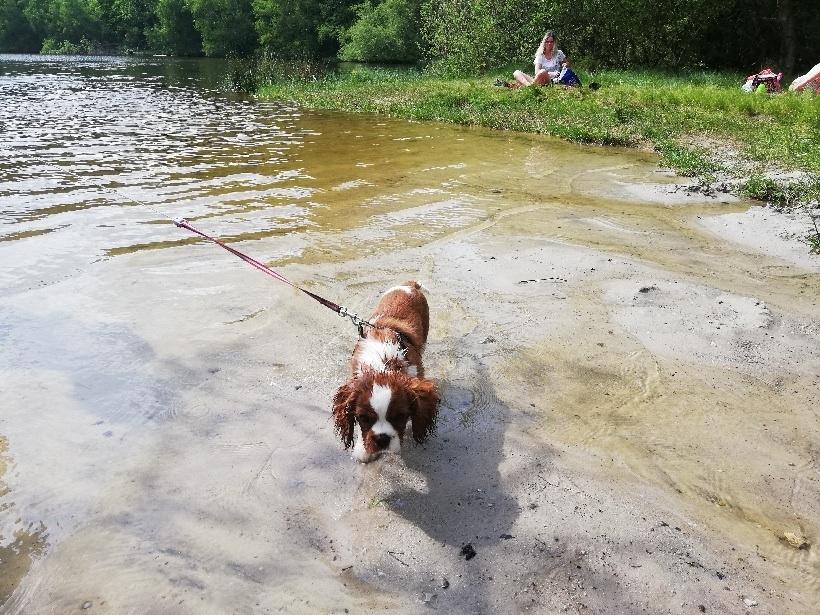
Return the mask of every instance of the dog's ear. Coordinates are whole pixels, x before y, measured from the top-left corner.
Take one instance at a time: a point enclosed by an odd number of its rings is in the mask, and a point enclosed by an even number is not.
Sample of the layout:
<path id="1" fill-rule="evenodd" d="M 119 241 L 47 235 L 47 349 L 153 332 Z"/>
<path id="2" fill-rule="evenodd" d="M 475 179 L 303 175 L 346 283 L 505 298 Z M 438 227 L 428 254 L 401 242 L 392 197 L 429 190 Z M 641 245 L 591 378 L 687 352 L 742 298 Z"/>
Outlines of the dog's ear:
<path id="1" fill-rule="evenodd" d="M 434 431 L 440 397 L 436 387 L 432 382 L 416 378 L 411 378 L 410 383 L 412 392 L 411 401 L 413 439 L 420 444 Z"/>
<path id="2" fill-rule="evenodd" d="M 353 447 L 354 431 L 356 422 L 355 415 L 355 407 L 358 394 L 358 390 L 355 385 L 355 381 L 350 380 L 339 387 L 333 399 L 333 406 L 332 413 L 335 424 L 335 429 L 336 433 L 346 449 Z"/>

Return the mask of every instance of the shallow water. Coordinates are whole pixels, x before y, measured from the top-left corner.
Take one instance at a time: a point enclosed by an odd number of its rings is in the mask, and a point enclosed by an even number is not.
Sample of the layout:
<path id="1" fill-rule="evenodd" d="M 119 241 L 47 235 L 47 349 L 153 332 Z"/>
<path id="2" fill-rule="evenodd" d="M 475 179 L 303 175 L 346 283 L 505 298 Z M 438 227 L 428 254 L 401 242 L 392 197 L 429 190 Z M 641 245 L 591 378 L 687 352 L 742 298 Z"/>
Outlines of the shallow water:
<path id="1" fill-rule="evenodd" d="M 567 521 L 553 526 L 566 503 L 542 501 L 544 466 L 560 468 L 561 480 L 599 480 L 616 487 L 613 501 L 683 516 L 700 541 L 701 567 L 737 568 L 733 591 L 779 591 L 784 609 L 762 603 L 761 612 L 803 612 L 818 600 L 818 374 L 820 370 L 820 275 L 779 259 L 750 252 L 702 229 L 696 218 L 746 209 L 746 204 L 683 198 L 648 153 L 576 146 L 538 137 L 372 117 L 318 112 L 221 93 L 218 61 L 0 57 L 0 596 L 7 613 L 67 612 L 87 604 L 104 612 L 317 612 L 428 609 L 428 578 L 447 574 L 453 586 L 435 599 L 446 612 L 496 612 L 506 604 L 525 611 L 520 585 L 494 586 L 486 569 L 461 568 L 443 555 L 471 539 L 503 578 L 537 577 L 558 595 L 562 576 L 522 550 L 511 558 L 501 533 L 541 540 L 535 529 L 580 542 Z M 438 438 L 425 449 L 412 449 L 404 462 L 355 466 L 334 442 L 327 418 L 328 399 L 343 377 L 355 333 L 346 322 L 168 222 L 178 215 L 319 293 L 365 314 L 382 290 L 413 276 L 429 285 L 433 324 L 426 367 L 445 393 Z M 695 584 L 726 612 L 741 611 L 716 587 Z M 606 604 L 628 610 L 636 596 L 612 586 Z M 632 541 L 630 521 L 613 514 L 588 525 L 617 526 Z M 789 546 L 787 532 L 805 539 L 811 548 Z M 380 536 L 390 531 L 392 550 L 379 549 Z"/>

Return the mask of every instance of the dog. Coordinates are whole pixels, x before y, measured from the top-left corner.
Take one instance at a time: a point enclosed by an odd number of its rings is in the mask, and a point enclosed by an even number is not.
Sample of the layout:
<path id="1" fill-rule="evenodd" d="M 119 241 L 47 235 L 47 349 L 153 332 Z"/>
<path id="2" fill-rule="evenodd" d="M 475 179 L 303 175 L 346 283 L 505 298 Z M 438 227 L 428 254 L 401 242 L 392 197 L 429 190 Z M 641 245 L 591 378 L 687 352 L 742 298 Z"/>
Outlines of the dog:
<path id="1" fill-rule="evenodd" d="M 365 328 L 363 337 L 358 340 L 351 356 L 351 378 L 340 387 L 334 396 L 332 414 L 335 425 L 335 430 L 346 450 L 353 448 L 353 456 L 358 462 L 367 463 L 387 452 L 398 454 L 410 421 L 413 439 L 420 444 L 434 431 L 439 395 L 434 383 L 425 379 L 421 356 L 427 340 L 429 325 L 429 307 L 419 282 L 409 281 L 384 292 L 369 321 L 372 326 Z"/>

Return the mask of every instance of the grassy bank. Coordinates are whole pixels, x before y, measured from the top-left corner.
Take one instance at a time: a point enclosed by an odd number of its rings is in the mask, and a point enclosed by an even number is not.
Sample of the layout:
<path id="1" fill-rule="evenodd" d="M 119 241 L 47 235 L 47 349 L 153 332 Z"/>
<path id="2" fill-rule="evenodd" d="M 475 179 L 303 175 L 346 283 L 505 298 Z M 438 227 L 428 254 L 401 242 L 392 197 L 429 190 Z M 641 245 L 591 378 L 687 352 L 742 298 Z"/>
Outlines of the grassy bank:
<path id="1" fill-rule="evenodd" d="M 378 113 L 418 120 L 439 121 L 551 135 L 576 142 L 655 149 L 665 164 L 684 175 L 699 178 L 703 186 L 725 185 L 726 189 L 786 206 L 803 204 L 820 198 L 820 96 L 788 94 L 770 96 L 740 92 L 741 75 L 702 72 L 680 75 L 645 72 L 603 72 L 581 76 L 585 84 L 593 80 L 601 84 L 601 89 L 527 88 L 515 91 L 492 85 L 497 77 L 508 78 L 513 69 L 476 78 L 442 78 L 411 71 L 362 69 L 313 81 L 283 80 L 259 88 L 262 97 L 291 100 L 312 108 Z"/>

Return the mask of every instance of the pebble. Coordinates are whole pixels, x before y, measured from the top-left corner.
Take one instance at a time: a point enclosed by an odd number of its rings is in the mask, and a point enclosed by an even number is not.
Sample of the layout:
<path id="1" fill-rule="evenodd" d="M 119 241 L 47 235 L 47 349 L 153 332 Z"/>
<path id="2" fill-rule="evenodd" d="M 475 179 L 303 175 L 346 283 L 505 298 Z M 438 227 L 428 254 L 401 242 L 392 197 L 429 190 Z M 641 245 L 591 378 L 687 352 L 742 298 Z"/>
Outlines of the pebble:
<path id="1" fill-rule="evenodd" d="M 786 532 L 783 536 L 784 541 L 790 546 L 796 549 L 809 549 L 810 544 L 805 537 L 799 534 L 791 532 Z"/>
<path id="2" fill-rule="evenodd" d="M 86 601 L 82 604 L 81 608 L 84 610 L 87 610 L 91 608 L 92 606 L 92 602 L 90 601 Z"/>
<path id="3" fill-rule="evenodd" d="M 753 599 L 748 597 L 744 597 L 743 600 L 744 604 L 748 607 L 753 607 L 758 605 L 757 601 Z"/>
<path id="4" fill-rule="evenodd" d="M 469 560 L 476 556 L 476 552 L 471 543 L 467 543 L 461 548 L 460 555 L 465 557 L 466 560 Z"/>

